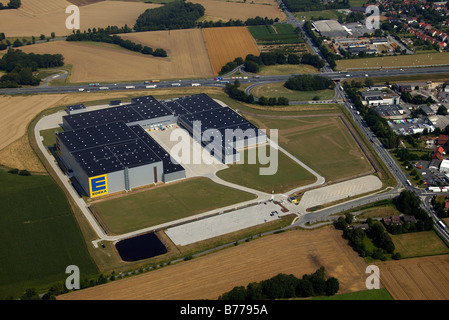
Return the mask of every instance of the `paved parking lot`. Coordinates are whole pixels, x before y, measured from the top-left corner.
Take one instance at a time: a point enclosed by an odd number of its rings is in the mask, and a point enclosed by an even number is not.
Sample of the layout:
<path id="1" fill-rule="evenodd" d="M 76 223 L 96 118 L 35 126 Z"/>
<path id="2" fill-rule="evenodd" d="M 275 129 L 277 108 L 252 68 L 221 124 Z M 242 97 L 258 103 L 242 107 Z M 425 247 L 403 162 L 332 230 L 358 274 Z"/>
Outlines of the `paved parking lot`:
<path id="1" fill-rule="evenodd" d="M 233 211 L 193 222 L 170 228 L 165 232 L 176 245 L 186 245 L 207 239 L 219 236 L 236 231 L 279 219 L 281 216 L 291 214 L 291 212 L 283 213 L 280 206 L 271 201 L 267 201 L 253 206 Z"/>
<path id="2" fill-rule="evenodd" d="M 299 207 L 302 212 L 309 208 L 330 203 L 335 201 L 347 199 L 349 197 L 375 191 L 382 187 L 382 183 L 377 176 L 370 175 L 368 176 L 362 177 L 350 180 L 305 192 L 300 201 Z"/>

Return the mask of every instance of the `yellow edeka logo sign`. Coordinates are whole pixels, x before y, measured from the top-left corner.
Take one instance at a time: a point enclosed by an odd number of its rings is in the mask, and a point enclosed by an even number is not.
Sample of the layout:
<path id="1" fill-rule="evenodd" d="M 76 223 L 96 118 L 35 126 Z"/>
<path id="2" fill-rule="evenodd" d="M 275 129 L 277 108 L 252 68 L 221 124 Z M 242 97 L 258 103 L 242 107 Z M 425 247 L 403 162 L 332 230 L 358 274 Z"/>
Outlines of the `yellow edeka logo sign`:
<path id="1" fill-rule="evenodd" d="M 102 176 L 98 176 L 90 178 L 89 177 L 90 195 L 91 198 L 96 197 L 102 195 L 108 194 L 108 192 L 107 175 L 100 175 Z"/>

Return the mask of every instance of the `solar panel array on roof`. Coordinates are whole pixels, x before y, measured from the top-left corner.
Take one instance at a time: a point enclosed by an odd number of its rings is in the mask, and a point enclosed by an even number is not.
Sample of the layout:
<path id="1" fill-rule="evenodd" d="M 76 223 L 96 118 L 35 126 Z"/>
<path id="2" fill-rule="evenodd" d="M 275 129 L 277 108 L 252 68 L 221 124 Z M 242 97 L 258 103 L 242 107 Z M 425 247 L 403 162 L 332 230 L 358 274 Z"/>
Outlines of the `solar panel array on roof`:
<path id="1" fill-rule="evenodd" d="M 92 111 L 77 114 L 73 114 L 63 117 L 65 123 L 66 123 L 73 129 L 87 127 L 112 122 L 123 121 L 126 123 L 131 123 L 144 120 L 152 119 L 160 117 L 172 115 L 172 111 L 163 105 L 152 96 L 146 96 L 148 97 L 133 98 L 131 104 Z"/>
<path id="2" fill-rule="evenodd" d="M 227 107 L 221 107 L 223 108 L 205 111 L 181 116 L 182 120 L 190 126 L 191 128 L 196 129 L 201 126 L 201 130 L 204 131 L 210 129 L 214 129 L 229 128 L 246 123 L 248 123 L 248 121 L 231 109 Z"/>
<path id="3" fill-rule="evenodd" d="M 260 130 L 233 110 L 227 107 L 220 108 L 189 114 L 181 115 L 178 122 L 194 135 L 194 139 L 198 134 L 201 136 L 203 145 L 208 149 L 212 149 L 219 150 L 220 155 L 214 154 L 218 158 L 225 159 L 229 156 L 238 154 L 234 147 L 238 148 L 244 146 L 251 139 L 253 143 L 258 143 L 256 138 L 261 137 L 266 137 L 265 133 Z M 208 141 L 204 141 L 205 133 L 213 135 L 208 137 Z M 209 130 L 216 130 L 215 132 Z"/>
<path id="4" fill-rule="evenodd" d="M 107 146 L 111 152 L 115 155 L 122 165 L 125 167 L 131 168 L 147 164 L 161 161 L 161 159 L 143 142 L 139 139 L 131 142 L 127 142 L 120 144 Z"/>
<path id="5" fill-rule="evenodd" d="M 142 120 L 142 116 L 133 109 L 128 106 L 119 106 L 115 107 L 103 109 L 76 114 L 65 116 L 63 118 L 65 122 L 69 124 L 72 129 L 76 129 L 81 128 L 99 125 L 112 122 L 123 121 L 126 123 L 131 122 Z"/>
<path id="6" fill-rule="evenodd" d="M 177 115 L 182 115 L 191 114 L 204 111 L 222 108 L 222 106 L 206 94 L 199 94 L 178 98 L 172 100 L 162 101 L 162 105 L 163 104 L 174 113 Z"/>
<path id="7" fill-rule="evenodd" d="M 150 148 L 163 162 L 164 172 L 165 174 L 184 170 L 182 166 L 175 161 L 172 161 L 170 154 L 155 141 L 150 135 L 146 133 L 144 129 L 137 125 L 133 125 L 135 126 L 130 126 L 130 129 Z"/>
<path id="8" fill-rule="evenodd" d="M 90 176 L 97 175 L 122 170 L 126 167 L 130 168 L 162 161 L 154 151 L 148 146 L 122 121 L 120 122 L 111 123 L 64 132 L 57 134 L 60 140 L 86 172 Z"/>
<path id="9" fill-rule="evenodd" d="M 58 136 L 70 152 L 81 150 L 97 146 L 101 146 L 113 143 L 129 141 L 136 138 L 134 134 L 124 122 L 120 121 L 121 122 L 115 122 L 102 124 L 95 126 L 77 129 L 78 130 L 67 131 L 59 133 Z"/>
<path id="10" fill-rule="evenodd" d="M 72 155 L 84 170 L 89 177 L 105 174 L 116 171 L 123 170 L 123 166 L 112 152 L 105 146 L 99 146 L 93 148 L 81 150 L 76 152 L 73 152 Z"/>

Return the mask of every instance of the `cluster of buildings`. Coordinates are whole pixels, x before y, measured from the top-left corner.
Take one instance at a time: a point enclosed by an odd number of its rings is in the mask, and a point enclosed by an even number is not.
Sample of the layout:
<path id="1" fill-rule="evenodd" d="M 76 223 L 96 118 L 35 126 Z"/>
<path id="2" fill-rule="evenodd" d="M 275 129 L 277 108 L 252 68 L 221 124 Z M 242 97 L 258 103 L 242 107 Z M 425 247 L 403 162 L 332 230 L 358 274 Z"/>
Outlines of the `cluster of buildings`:
<path id="1" fill-rule="evenodd" d="M 226 164 L 240 160 L 240 154 L 236 149 L 267 142 L 266 134 L 228 107 L 223 106 L 205 94 L 199 94 L 160 102 L 151 96 L 133 98 L 130 104 L 122 104 L 92 111 L 88 111 L 83 104 L 66 107 L 67 115 L 63 117 L 63 132 L 56 134 L 56 156 L 59 164 L 71 180 L 74 187 L 80 194 L 91 198 L 124 191 L 161 182 L 165 183 L 186 178 L 185 168 L 174 160 L 169 151 L 164 149 L 149 133 L 152 131 L 163 130 L 168 127 L 175 126 L 187 131 L 192 138 L 196 133 L 200 134 L 197 141 L 219 161 Z M 207 131 L 232 138 L 226 139 L 210 136 L 205 141 L 202 134 Z M 228 130 L 234 132 L 238 131 L 245 133 L 234 136 L 224 134 Z"/>
<path id="2" fill-rule="evenodd" d="M 424 41 L 428 41 L 431 44 L 438 44 L 440 50 L 444 50 L 448 46 L 449 40 L 449 35 L 443 32 L 434 29 L 430 24 L 423 22 L 418 23 L 416 22 L 413 24 L 411 24 L 406 27 L 406 31 L 411 34 L 416 38 Z M 419 30 L 415 27 L 412 26 L 419 26 Z M 416 17 L 413 21 L 415 21 Z"/>
<path id="3" fill-rule="evenodd" d="M 312 23 L 313 26 L 318 33 L 322 36 L 331 39 L 328 43 L 330 48 L 337 54 L 341 55 L 341 49 L 342 49 L 354 55 L 358 55 L 361 51 L 367 54 L 385 54 L 392 53 L 396 50 L 397 46 L 396 42 L 391 42 L 388 38 L 384 37 L 371 38 L 369 36 L 373 35 L 374 30 L 359 22 L 341 24 L 336 20 L 320 20 Z"/>

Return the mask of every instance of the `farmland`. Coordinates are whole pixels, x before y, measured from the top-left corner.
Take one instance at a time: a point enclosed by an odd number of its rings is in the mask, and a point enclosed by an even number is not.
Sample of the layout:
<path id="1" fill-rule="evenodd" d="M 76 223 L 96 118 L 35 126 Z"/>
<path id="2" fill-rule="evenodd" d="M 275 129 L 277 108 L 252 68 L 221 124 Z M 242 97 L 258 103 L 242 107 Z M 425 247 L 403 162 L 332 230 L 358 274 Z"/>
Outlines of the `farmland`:
<path id="1" fill-rule="evenodd" d="M 57 299 L 126 299 L 178 300 L 216 299 L 220 295 L 236 286 L 246 285 L 251 282 L 261 281 L 280 273 L 293 274 L 298 277 L 304 274 L 313 272 L 318 268 L 324 265 L 327 275 L 338 278 L 340 285 L 340 293 L 345 293 L 365 290 L 365 276 L 366 263 L 346 242 L 341 236 L 341 232 L 336 230 L 332 226 L 312 231 L 296 230 L 268 236 L 221 251 L 126 279 L 60 296 Z"/>
<path id="2" fill-rule="evenodd" d="M 256 41 L 259 49 L 262 52 L 272 52 L 270 51 L 282 52 L 286 54 L 294 53 L 299 55 L 309 52 L 309 49 L 302 38 L 295 32 L 293 26 L 288 24 L 278 24 L 277 25 L 249 26 L 248 28 L 251 34 Z"/>
<path id="3" fill-rule="evenodd" d="M 251 35 L 246 27 L 221 27 L 217 28 L 210 28 L 202 29 L 204 39 L 214 74 L 217 74 L 225 64 L 239 57 L 245 58 L 249 54 L 259 55 L 259 51 Z"/>
<path id="4" fill-rule="evenodd" d="M 294 30 L 293 26 L 288 24 L 280 24 L 278 25 L 249 26 L 248 28 L 252 36 L 257 40 L 258 44 L 263 44 L 267 42 L 272 43 L 298 43 L 300 39 L 298 34 Z"/>
<path id="5" fill-rule="evenodd" d="M 86 275 L 98 273 L 98 271 L 88 252 L 83 237 L 69 205 L 62 192 L 50 176 L 21 176 L 10 174 L 0 170 L 0 203 L 2 210 L 0 217 L 0 230 L 3 238 L 0 244 L 0 254 L 2 258 L 0 277 L 0 298 L 11 296 L 18 298 L 24 290 L 33 287 L 38 288 L 47 286 L 58 281 L 63 281 L 66 277 L 65 270 L 68 265 L 78 265 Z"/>
<path id="6" fill-rule="evenodd" d="M 200 29 L 145 32 L 131 35 L 123 35 L 123 39 L 139 40 L 155 47 L 161 47 L 168 52 L 169 58 L 154 57 L 133 52 L 111 44 L 87 42 L 70 42 L 58 41 L 39 44 L 22 48 L 24 52 L 45 53 L 59 53 L 65 56 L 65 65 L 72 65 L 72 71 L 68 82 L 75 83 L 114 81 L 126 81 L 155 79 L 194 78 L 208 77 L 213 75 Z"/>
<path id="7" fill-rule="evenodd" d="M 388 56 L 384 57 L 380 57 L 357 59 L 353 59 L 337 60 L 337 70 L 348 70 L 370 68 L 385 68 L 392 67 L 397 68 L 415 66 L 438 65 L 449 65 L 449 53 L 444 52 L 442 53 L 426 53 L 410 55 Z"/>
<path id="8" fill-rule="evenodd" d="M 406 259 L 398 261 L 381 262 L 376 264 L 380 269 L 381 283 L 388 290 L 395 300 L 445 300 L 449 299 L 449 255 L 440 255 L 427 257 Z"/>
<path id="9" fill-rule="evenodd" d="M 276 1 L 274 0 L 259 0 L 249 1 L 245 3 L 238 1 L 212 0 L 193 0 L 189 2 L 201 4 L 205 9 L 205 16 L 200 20 L 215 21 L 227 21 L 231 19 L 235 20 L 239 19 L 243 21 L 247 20 L 249 18 L 253 18 L 257 16 L 264 17 L 271 19 L 285 20 L 285 14 L 280 10 Z"/>
<path id="10" fill-rule="evenodd" d="M 0 21 L 2 21 L 2 31 L 9 37 L 38 36 L 41 34 L 48 36 L 53 32 L 60 36 L 71 34 L 71 30 L 68 30 L 65 25 L 66 20 L 69 15 L 65 13 L 65 8 L 72 4 L 65 0 L 46 0 L 37 2 L 33 0 L 22 0 L 22 7 L 17 10 L 4 10 L 0 11 Z M 142 2 L 118 1 L 101 1 L 80 7 L 81 25 L 81 30 L 85 30 L 96 27 L 106 27 L 109 25 L 116 25 L 121 27 L 127 24 L 132 27 L 135 24 L 137 17 L 147 9 L 154 8 L 160 6 L 159 4 L 149 4 Z"/>

